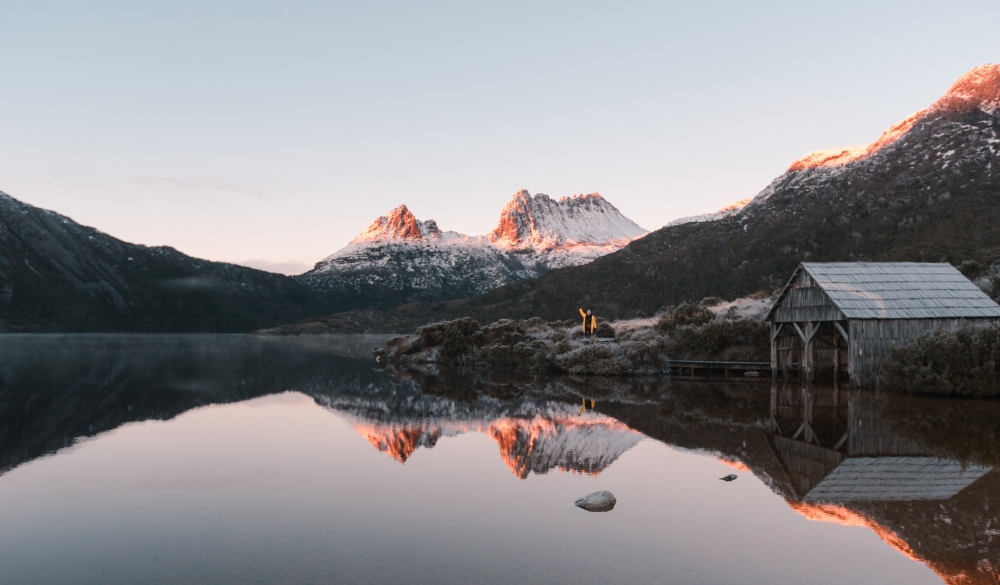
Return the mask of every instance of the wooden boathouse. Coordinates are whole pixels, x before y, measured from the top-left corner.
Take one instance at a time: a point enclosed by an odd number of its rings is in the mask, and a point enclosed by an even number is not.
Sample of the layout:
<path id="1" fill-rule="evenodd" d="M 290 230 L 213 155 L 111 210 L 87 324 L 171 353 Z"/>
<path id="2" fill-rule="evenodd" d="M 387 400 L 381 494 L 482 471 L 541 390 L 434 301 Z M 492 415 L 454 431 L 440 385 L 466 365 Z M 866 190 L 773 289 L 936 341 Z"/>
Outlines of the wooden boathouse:
<path id="1" fill-rule="evenodd" d="M 950 330 L 1000 321 L 1000 307 L 949 263 L 893 263 L 840 262 L 836 263 L 800 263 L 767 316 L 771 335 L 771 368 L 774 373 L 795 373 L 808 382 L 818 376 L 848 379 L 853 386 L 869 386 L 877 383 L 881 361 L 893 347 L 904 343 L 921 333 L 937 329 Z"/>

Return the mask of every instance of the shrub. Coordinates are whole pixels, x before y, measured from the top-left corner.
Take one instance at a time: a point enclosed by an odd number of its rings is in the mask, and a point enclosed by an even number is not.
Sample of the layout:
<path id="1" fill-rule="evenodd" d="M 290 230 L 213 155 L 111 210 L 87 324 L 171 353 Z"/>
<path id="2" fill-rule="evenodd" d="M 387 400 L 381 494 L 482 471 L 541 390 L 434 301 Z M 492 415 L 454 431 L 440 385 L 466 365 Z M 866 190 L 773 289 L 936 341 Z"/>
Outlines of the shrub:
<path id="1" fill-rule="evenodd" d="M 973 278 L 981 273 L 983 267 L 981 263 L 975 260 L 970 259 L 962 262 L 957 267 L 962 274 L 969 278 Z"/>
<path id="2" fill-rule="evenodd" d="M 571 374 L 581 375 L 621 376 L 627 372 L 630 364 L 619 348 L 602 344 L 588 344 L 564 355 L 559 356 L 556 363 L 559 368 Z"/>
<path id="3" fill-rule="evenodd" d="M 919 335 L 906 345 L 894 348 L 882 364 L 882 380 L 887 389 L 914 394 L 938 394 L 977 397 L 1000 396 L 1000 326 L 965 328 L 955 331 L 934 331 Z"/>
<path id="4" fill-rule="evenodd" d="M 988 276 L 988 289 L 987 293 L 994 301 L 998 301 L 1000 298 L 1000 274 L 993 273 Z"/>
<path id="5" fill-rule="evenodd" d="M 445 363 L 454 361 L 469 351 L 469 339 L 480 331 L 478 323 L 473 318 L 463 318 L 451 321 L 435 323 L 419 328 L 417 332 L 417 339 L 407 351 L 407 353 L 414 353 L 421 350 L 439 346 L 438 361 Z"/>
<path id="6" fill-rule="evenodd" d="M 527 331 L 523 325 L 515 321 L 508 319 L 503 319 L 486 326 L 480 330 L 488 343 L 497 344 L 511 345 L 525 340 Z"/>
<path id="7" fill-rule="evenodd" d="M 660 330 L 665 333 L 669 333 L 674 331 L 679 327 L 691 325 L 700 325 L 712 321 L 715 317 L 714 313 L 702 306 L 689 303 L 685 303 L 668 309 L 660 318 L 657 325 Z"/>
<path id="8" fill-rule="evenodd" d="M 674 356 L 696 359 L 719 359 L 737 361 L 765 361 L 770 359 L 769 327 L 766 322 L 755 319 L 737 318 L 715 320 L 699 325 L 683 326 L 676 330 L 673 346 Z"/>
<path id="9" fill-rule="evenodd" d="M 596 327 L 594 331 L 594 335 L 599 338 L 607 338 L 614 339 L 616 333 L 614 328 L 610 324 L 606 322 L 602 322 Z"/>

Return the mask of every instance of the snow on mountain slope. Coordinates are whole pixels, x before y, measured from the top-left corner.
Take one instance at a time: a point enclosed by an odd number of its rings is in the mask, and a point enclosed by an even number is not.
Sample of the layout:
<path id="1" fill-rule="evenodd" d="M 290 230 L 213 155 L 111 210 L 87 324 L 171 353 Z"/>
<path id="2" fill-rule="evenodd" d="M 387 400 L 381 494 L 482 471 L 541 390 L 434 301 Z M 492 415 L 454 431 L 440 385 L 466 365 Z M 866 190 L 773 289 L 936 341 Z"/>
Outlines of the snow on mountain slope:
<path id="1" fill-rule="evenodd" d="M 528 191 L 522 190 L 515 194 L 502 211 L 499 225 L 486 238 L 500 249 L 523 252 L 535 252 L 537 260 L 550 268 L 581 264 L 619 249 L 648 232 L 624 216 L 598 193 L 561 198 L 557 201 L 544 194 L 531 195 Z"/>
<path id="2" fill-rule="evenodd" d="M 678 219 L 668 223 L 666 227 L 687 223 L 715 221 L 739 214 L 747 206 L 754 207 L 761 204 L 780 188 L 787 187 L 788 182 L 806 180 L 804 175 L 797 179 L 799 172 L 810 172 L 809 181 L 833 173 L 838 174 L 851 164 L 873 159 L 882 155 L 892 155 L 888 151 L 900 146 L 907 146 L 905 137 L 919 125 L 944 118 L 953 118 L 957 115 L 973 113 L 977 110 L 990 116 L 1000 115 L 1000 64 L 986 64 L 975 68 L 962 75 L 942 96 L 931 105 L 908 116 L 888 129 L 873 143 L 812 151 L 792 163 L 787 172 L 779 177 L 754 198 L 742 200 L 717 212 Z M 992 138 L 986 137 L 990 155 L 995 154 L 998 141 L 994 131 L 988 127 L 980 128 L 953 122 L 949 132 L 961 133 L 971 131 L 975 133 L 985 130 L 992 133 Z M 941 171 L 948 168 L 947 159 L 964 148 L 948 148 L 935 153 L 937 158 L 942 160 Z M 968 149 L 973 146 L 965 140 L 962 146 Z M 938 140 L 944 135 L 941 131 L 933 137 Z"/>
<path id="3" fill-rule="evenodd" d="M 586 263 L 598 257 L 618 250 L 647 232 L 627 218 L 598 194 L 564 197 L 557 201 L 542 194 L 533 196 L 522 190 L 513 196 L 502 212 L 498 227 L 487 236 L 469 236 L 440 229 L 433 220 L 419 221 L 404 204 L 377 219 L 345 247 L 318 263 L 313 270 L 298 277 L 313 287 L 347 293 L 372 306 L 390 306 L 412 301 L 437 301 L 482 294 L 505 284 L 538 276 L 549 269 Z"/>
<path id="4" fill-rule="evenodd" d="M 668 227 L 682 224 L 713 221 L 725 218 L 739 213 L 752 199 L 748 198 L 736 202 L 723 208 L 716 212 L 693 216 L 679 218 L 668 223 L 663 227 Z"/>
<path id="5" fill-rule="evenodd" d="M 928 108 L 918 111 L 886 130 L 876 141 L 870 144 L 814 151 L 793 162 L 788 171 L 819 167 L 839 167 L 872 155 L 893 144 L 914 127 L 917 122 L 929 116 L 953 113 L 963 113 L 978 109 L 991 115 L 1000 110 L 1000 64 L 987 64 L 973 69 L 960 77 L 943 96 Z"/>

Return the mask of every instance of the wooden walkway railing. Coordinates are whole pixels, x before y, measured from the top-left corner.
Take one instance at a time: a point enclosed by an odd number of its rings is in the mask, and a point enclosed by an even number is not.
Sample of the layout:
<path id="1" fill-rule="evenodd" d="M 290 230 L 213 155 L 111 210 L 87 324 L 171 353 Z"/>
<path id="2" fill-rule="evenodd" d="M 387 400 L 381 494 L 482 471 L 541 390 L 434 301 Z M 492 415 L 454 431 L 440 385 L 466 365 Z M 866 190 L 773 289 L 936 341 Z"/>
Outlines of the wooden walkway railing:
<path id="1" fill-rule="evenodd" d="M 771 372 L 771 362 L 708 361 L 704 360 L 670 360 L 670 367 L 671 375 L 679 377 L 687 377 L 708 376 L 721 374 L 725 377 L 737 376 L 760 377 Z"/>

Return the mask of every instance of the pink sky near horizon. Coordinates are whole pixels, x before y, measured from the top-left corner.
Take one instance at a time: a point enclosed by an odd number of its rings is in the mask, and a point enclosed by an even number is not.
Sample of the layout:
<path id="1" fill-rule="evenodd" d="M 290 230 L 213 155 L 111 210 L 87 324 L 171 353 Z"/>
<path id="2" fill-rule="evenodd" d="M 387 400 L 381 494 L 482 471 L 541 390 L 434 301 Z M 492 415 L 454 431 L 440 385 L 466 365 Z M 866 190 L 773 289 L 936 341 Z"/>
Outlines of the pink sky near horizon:
<path id="1" fill-rule="evenodd" d="M 340 248 L 381 215 L 404 202 L 420 220 L 434 219 L 442 229 L 480 236 L 496 226 L 502 206 L 519 188 L 556 197 L 598 191 L 630 218 L 651 231 L 676 218 L 710 212 L 754 195 L 807 152 L 869 143 L 909 114 L 933 103 L 965 70 L 1000 59 L 999 3 L 975 0 L 950 3 L 845 1 L 832 6 L 786 2 L 698 4 L 675 2 L 457 4 L 189 1 L 152 5 L 106 0 L 83 5 L 62 0 L 41 3 L 16 0 L 0 4 L 3 93 L 0 111 L 0 190 L 25 202 L 62 213 L 126 241 L 174 247 L 191 255 L 291 273 L 301 272 Z"/>

